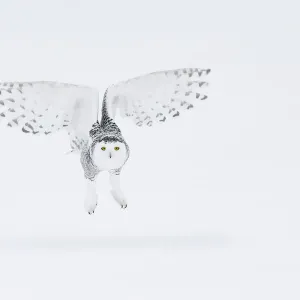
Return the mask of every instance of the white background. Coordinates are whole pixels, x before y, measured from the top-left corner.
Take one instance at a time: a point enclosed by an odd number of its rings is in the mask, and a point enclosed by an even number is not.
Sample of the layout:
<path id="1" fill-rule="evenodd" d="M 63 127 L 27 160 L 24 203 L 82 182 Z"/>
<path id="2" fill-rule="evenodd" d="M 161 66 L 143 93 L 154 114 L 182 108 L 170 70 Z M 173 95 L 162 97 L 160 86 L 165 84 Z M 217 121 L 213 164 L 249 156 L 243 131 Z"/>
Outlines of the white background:
<path id="1" fill-rule="evenodd" d="M 62 155 L 70 148 L 67 136 L 61 132 L 49 137 L 32 137 L 12 129 L 1 127 L 0 166 L 0 299 L 44 300 L 63 299 L 128 299 L 132 300 L 175 299 L 232 300 L 251 299 L 300 299 L 299 166 L 300 91 L 298 82 L 300 65 L 299 21 L 297 1 L 158 1 L 62 1 L 1 1 L 0 34 L 0 81 L 50 80 L 91 85 L 99 88 L 102 94 L 108 85 L 149 72 L 185 67 L 211 68 L 209 98 L 179 118 L 153 128 L 138 128 L 127 120 L 117 120 L 131 149 L 131 156 L 122 173 L 122 185 L 129 202 L 127 210 L 122 211 L 109 195 L 108 174 L 101 174 L 98 183 L 100 199 L 95 215 L 90 216 L 83 209 L 85 186 L 78 157 Z"/>

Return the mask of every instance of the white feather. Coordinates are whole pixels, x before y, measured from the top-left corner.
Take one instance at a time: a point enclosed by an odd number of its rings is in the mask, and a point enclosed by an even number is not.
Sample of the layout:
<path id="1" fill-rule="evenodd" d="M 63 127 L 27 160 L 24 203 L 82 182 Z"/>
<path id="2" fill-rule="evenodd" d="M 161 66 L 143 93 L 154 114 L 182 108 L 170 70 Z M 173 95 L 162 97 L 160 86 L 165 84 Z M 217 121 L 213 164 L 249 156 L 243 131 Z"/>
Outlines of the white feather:
<path id="1" fill-rule="evenodd" d="M 88 87 L 62 83 L 52 82 L 4 82 L 0 84 L 0 107 L 4 108 L 0 116 L 0 119 L 4 120 L 9 127 L 19 127 L 23 132 L 37 134 L 50 134 L 62 129 L 66 129 L 70 135 L 71 143 L 73 139 L 85 140 L 88 139 L 88 133 L 93 124 L 98 118 L 99 101 L 98 92 L 96 89 Z"/>

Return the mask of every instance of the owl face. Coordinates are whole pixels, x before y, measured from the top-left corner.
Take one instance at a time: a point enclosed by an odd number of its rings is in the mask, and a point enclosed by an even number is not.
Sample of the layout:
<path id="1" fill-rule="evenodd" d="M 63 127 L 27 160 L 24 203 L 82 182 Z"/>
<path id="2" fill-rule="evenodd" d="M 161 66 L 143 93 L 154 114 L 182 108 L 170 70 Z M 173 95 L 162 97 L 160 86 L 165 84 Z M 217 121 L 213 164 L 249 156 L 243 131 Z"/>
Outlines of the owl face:
<path id="1" fill-rule="evenodd" d="M 101 170 L 107 170 L 116 169 L 120 167 L 125 163 L 127 156 L 127 150 L 124 143 L 117 141 L 102 141 L 98 143 L 95 146 L 93 153 L 93 160 L 95 165 Z"/>

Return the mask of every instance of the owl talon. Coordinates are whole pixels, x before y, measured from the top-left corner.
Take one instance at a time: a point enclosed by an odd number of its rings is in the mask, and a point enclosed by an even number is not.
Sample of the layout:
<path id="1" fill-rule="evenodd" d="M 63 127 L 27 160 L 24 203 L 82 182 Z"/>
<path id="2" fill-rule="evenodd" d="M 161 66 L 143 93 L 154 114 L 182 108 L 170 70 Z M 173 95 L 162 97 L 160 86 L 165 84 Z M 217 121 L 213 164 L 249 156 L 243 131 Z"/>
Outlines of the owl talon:
<path id="1" fill-rule="evenodd" d="M 89 213 L 90 215 L 94 213 L 97 206 L 97 198 L 98 198 L 97 194 L 93 185 L 95 183 L 92 183 L 88 181 L 88 188 L 86 196 L 84 203 L 84 205 L 85 211 Z"/>
<path id="2" fill-rule="evenodd" d="M 110 190 L 111 194 L 115 200 L 121 207 L 122 209 L 126 209 L 127 207 L 127 205 L 126 200 L 123 194 L 119 192 L 119 193 L 114 190 Z"/>
<path id="3" fill-rule="evenodd" d="M 97 205 L 98 204 L 93 204 L 95 205 L 91 205 L 85 208 L 87 213 L 91 215 L 92 213 L 93 215 L 96 209 Z"/>

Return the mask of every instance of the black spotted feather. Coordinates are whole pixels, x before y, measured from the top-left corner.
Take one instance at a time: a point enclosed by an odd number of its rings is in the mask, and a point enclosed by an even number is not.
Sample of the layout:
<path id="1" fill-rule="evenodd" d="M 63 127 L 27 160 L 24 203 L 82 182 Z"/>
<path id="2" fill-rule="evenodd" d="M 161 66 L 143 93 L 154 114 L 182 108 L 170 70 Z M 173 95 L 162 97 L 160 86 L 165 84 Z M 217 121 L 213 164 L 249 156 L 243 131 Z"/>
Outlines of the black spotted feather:
<path id="1" fill-rule="evenodd" d="M 208 82 L 203 79 L 210 73 L 210 69 L 189 68 L 179 69 L 152 73 L 131 79 L 112 86 L 108 89 L 107 104 L 110 115 L 114 118 L 118 110 L 122 117 L 131 118 L 138 127 L 144 125 L 151 126 L 155 123 L 164 122 L 168 119 L 180 116 L 181 111 L 192 109 L 197 102 L 207 99 L 207 95 L 203 93 L 203 89 L 208 86 Z"/>

